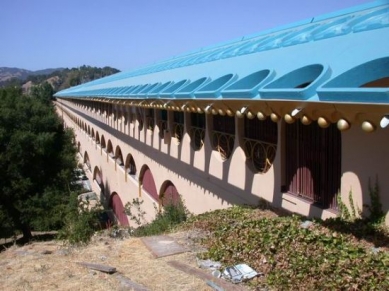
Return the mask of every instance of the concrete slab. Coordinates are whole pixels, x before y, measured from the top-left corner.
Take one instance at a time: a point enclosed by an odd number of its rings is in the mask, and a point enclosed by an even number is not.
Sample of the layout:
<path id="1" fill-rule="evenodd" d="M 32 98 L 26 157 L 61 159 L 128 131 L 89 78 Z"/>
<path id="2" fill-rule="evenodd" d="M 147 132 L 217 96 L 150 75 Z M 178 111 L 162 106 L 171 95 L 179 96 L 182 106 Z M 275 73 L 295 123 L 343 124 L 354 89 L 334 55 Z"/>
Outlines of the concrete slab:
<path id="1" fill-rule="evenodd" d="M 177 254 L 182 253 L 189 251 L 189 249 L 181 245 L 174 241 L 171 237 L 163 235 L 159 236 L 142 237 L 142 241 L 145 245 L 152 253 L 156 258 L 164 257 Z"/>

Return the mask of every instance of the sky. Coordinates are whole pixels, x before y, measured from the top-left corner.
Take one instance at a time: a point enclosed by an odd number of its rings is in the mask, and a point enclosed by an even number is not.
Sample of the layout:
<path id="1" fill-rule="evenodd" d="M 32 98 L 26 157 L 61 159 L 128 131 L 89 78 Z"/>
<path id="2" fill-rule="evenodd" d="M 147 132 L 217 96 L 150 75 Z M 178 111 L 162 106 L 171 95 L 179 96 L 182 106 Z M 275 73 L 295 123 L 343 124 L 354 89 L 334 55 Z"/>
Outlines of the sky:
<path id="1" fill-rule="evenodd" d="M 66 0 L 62 1 L 44 0 L 0 0 L 0 67 L 16 67 L 31 70 L 64 67 L 72 68 L 87 65 L 100 67 L 110 66 L 123 71 L 134 69 L 203 47 L 226 41 L 327 13 L 369 2 L 369 0 Z"/>

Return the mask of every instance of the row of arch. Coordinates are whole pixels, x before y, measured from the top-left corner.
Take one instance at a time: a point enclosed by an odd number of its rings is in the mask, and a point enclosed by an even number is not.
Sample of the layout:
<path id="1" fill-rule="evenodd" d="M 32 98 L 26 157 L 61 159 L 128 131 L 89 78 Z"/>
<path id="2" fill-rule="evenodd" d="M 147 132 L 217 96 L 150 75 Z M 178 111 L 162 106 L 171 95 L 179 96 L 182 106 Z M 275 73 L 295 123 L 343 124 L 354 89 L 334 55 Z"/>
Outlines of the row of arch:
<path id="1" fill-rule="evenodd" d="M 139 189 L 143 189 L 159 206 L 159 208 L 163 207 L 169 204 L 175 204 L 180 203 L 181 199 L 178 191 L 174 184 L 169 180 L 164 181 L 158 191 L 153 175 L 150 169 L 147 165 L 143 165 L 139 173 L 138 184 L 139 182 Z M 122 200 L 117 192 L 108 193 L 104 182 L 102 170 L 101 171 L 97 165 L 93 169 L 93 180 L 96 181 L 100 188 L 105 200 L 108 201 L 108 207 L 112 210 L 117 222 L 124 226 L 128 226 L 129 222 L 124 210 L 124 206 Z M 127 174 L 132 175 L 136 175 L 136 168 L 134 160 L 131 154 L 127 154 L 126 164 L 130 165 L 125 167 L 130 170 L 124 172 L 126 173 L 125 178 L 127 182 Z M 83 161 L 87 168 L 92 172 L 92 168 L 88 153 L 86 150 L 83 155 Z M 120 158 L 113 157 L 116 164 L 119 164 L 118 160 L 122 158 L 122 154 L 119 146 L 116 146 L 116 153 Z M 142 196 L 142 192 L 140 190 L 137 196 Z"/>
<path id="2" fill-rule="evenodd" d="M 176 204 L 181 202 L 181 198 L 174 184 L 169 180 L 164 181 L 161 186 L 159 192 L 158 192 L 154 178 L 154 177 L 150 169 L 147 165 L 144 165 L 140 172 L 139 180 L 139 185 L 151 198 L 157 202 L 160 208 L 165 206 L 169 204 Z M 103 178 L 103 174 L 99 167 L 95 166 L 93 172 L 93 180 L 97 182 L 103 194 L 107 199 L 109 208 L 112 209 L 114 215 L 117 221 L 123 226 L 128 226 L 129 222 L 126 214 L 124 205 L 120 196 L 117 192 L 106 193 L 106 189 L 105 184 Z M 84 155 L 84 162 L 89 162 L 85 160 L 88 156 L 87 151 Z M 139 194 L 141 197 L 141 192 Z"/>
<path id="3" fill-rule="evenodd" d="M 159 206 L 160 209 L 169 204 L 174 204 L 181 203 L 181 198 L 179 192 L 171 180 L 165 180 L 158 191 L 153 175 L 149 167 L 145 164 L 141 168 L 138 179 L 139 189 L 143 189 Z M 67 112 L 69 116 L 73 121 L 82 130 L 92 137 L 92 138 L 99 147 L 107 153 L 107 160 L 110 156 L 115 162 L 115 170 L 117 165 L 124 168 L 125 175 L 125 179 L 127 182 L 127 175 L 130 175 L 136 179 L 137 169 L 134 158 L 131 154 L 127 154 L 125 163 L 123 163 L 123 155 L 120 146 L 116 146 L 114 153 L 111 140 L 105 141 L 105 138 L 103 134 L 100 136 L 98 131 L 93 129 L 79 118 Z M 128 226 L 129 224 L 128 218 L 124 210 L 124 205 L 120 196 L 117 192 L 107 193 L 103 177 L 103 173 L 96 165 L 93 169 L 93 179 L 99 186 L 104 197 L 108 202 L 108 206 L 112 211 L 117 222 L 124 226 Z M 82 152 L 81 143 L 78 141 L 77 146 L 78 150 L 83 157 L 83 163 L 92 174 L 92 167 L 88 152 L 86 151 Z M 139 191 L 139 196 L 141 196 L 143 192 Z"/>

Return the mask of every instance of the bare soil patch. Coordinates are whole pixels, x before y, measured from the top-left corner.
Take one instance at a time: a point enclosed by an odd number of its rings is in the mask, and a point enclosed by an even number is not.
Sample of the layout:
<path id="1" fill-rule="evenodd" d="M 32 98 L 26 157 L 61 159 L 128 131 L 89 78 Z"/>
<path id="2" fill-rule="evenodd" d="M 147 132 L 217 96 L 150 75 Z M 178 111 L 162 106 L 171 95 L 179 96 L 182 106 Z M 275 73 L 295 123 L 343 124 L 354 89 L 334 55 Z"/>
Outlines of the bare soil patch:
<path id="1" fill-rule="evenodd" d="M 136 238 L 115 239 L 105 235 L 94 236 L 92 243 L 85 247 L 68 247 L 57 241 L 34 242 L 23 246 L 12 246 L 0 253 L 0 265 L 2 269 L 0 276 L 0 285 L 3 290 L 112 290 L 133 290 L 125 286 L 118 278 L 117 274 L 145 287 L 150 290 L 212 290 L 207 284 L 196 276 L 185 273 L 170 266 L 167 262 L 173 260 L 179 261 L 197 268 L 195 252 L 189 252 L 157 259 L 153 256 L 140 239 Z M 118 272 L 111 275 L 80 266 L 77 262 L 86 262 L 111 266 L 116 268 Z M 180 242 L 190 246 L 188 235 L 180 233 L 177 237 L 181 236 Z"/>

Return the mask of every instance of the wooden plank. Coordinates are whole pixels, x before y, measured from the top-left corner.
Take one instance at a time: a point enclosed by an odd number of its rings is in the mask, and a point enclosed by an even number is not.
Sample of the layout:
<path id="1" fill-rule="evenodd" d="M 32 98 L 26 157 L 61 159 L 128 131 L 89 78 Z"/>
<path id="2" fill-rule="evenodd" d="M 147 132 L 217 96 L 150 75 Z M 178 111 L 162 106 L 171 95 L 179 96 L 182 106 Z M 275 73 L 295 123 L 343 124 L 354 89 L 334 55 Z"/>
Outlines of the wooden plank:
<path id="1" fill-rule="evenodd" d="M 116 268 L 114 267 L 98 264 L 89 263 L 83 262 L 78 262 L 76 263 L 82 266 L 86 267 L 90 269 L 96 270 L 107 273 L 112 274 L 116 272 Z"/>

